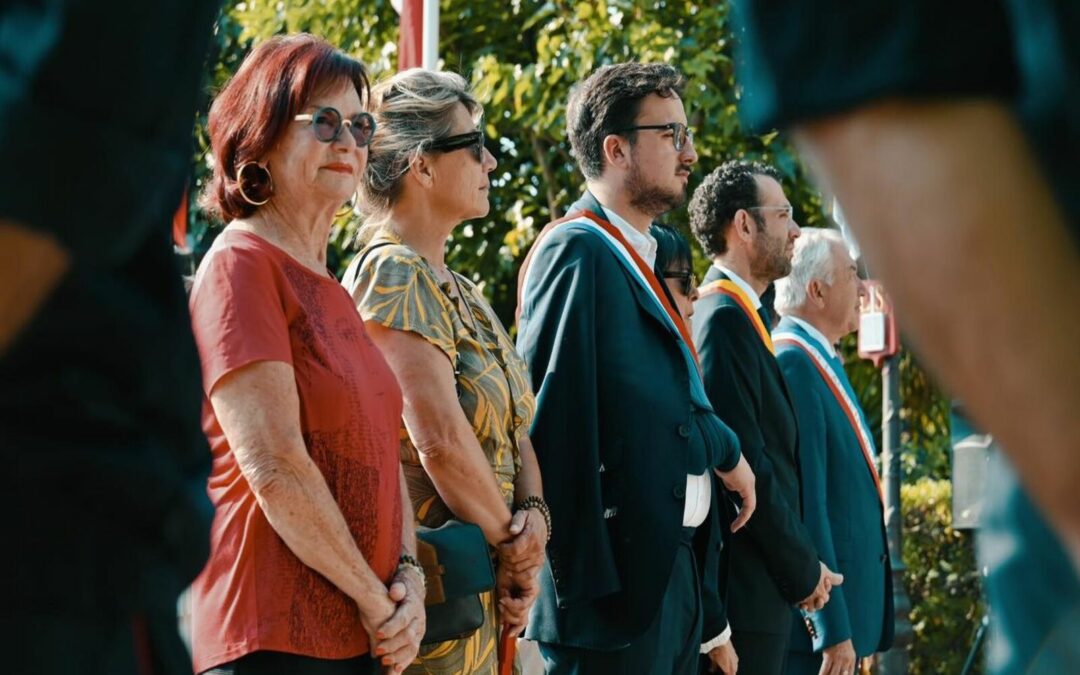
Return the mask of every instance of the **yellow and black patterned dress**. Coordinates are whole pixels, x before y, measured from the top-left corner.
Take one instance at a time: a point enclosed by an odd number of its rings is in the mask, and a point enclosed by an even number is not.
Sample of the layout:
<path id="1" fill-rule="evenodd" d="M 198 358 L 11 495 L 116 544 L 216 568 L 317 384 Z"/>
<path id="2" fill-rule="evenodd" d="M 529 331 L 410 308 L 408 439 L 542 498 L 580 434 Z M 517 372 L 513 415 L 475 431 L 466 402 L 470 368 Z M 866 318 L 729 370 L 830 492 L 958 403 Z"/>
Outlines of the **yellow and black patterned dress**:
<path id="1" fill-rule="evenodd" d="M 369 252 L 349 289 L 364 320 L 374 320 L 389 328 L 417 333 L 444 353 L 455 369 L 459 401 L 492 468 L 500 490 L 508 506 L 512 505 L 515 481 L 521 467 L 517 441 L 528 432 L 536 406 L 525 365 L 489 304 L 471 281 L 455 273 L 458 284 L 440 284 L 432 268 L 417 252 L 400 242 L 391 232 L 380 232 L 366 245 Z M 497 672 L 497 648 L 500 626 L 496 604 L 490 592 L 482 597 L 487 620 L 471 637 L 422 647 L 417 660 L 406 672 L 463 675 Z M 421 465 L 419 455 L 402 424 L 400 455 L 417 522 L 435 528 L 453 517 Z M 471 314 L 464 317 L 453 296 L 458 287 Z"/>

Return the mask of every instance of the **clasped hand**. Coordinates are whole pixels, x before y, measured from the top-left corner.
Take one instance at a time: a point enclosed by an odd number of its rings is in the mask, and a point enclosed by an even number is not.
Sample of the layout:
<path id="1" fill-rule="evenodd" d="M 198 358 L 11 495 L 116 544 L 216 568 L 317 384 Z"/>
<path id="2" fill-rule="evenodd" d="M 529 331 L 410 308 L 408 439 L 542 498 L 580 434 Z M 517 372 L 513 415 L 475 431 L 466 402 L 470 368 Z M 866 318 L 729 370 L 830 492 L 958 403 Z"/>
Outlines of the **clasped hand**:
<path id="1" fill-rule="evenodd" d="M 546 521 L 538 509 L 524 509 L 514 513 L 509 530 L 512 538 L 497 547 L 498 559 L 496 574 L 496 588 L 503 624 L 509 626 L 511 635 L 517 636 L 522 632 L 527 622 L 529 612 L 539 593 L 538 576 L 543 564 L 548 536 Z"/>

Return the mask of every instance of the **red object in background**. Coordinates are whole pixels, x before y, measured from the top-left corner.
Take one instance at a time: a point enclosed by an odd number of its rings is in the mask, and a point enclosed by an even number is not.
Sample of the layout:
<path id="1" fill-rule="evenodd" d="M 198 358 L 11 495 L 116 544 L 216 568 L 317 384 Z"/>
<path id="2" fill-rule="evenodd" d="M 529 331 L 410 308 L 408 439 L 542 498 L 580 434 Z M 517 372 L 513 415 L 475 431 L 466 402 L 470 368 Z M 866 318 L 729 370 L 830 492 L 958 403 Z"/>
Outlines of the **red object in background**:
<path id="1" fill-rule="evenodd" d="M 499 675 L 512 675 L 517 651 L 517 638 L 510 634 L 510 627 L 504 625 L 502 629 L 500 639 L 497 650 L 497 656 L 499 667 Z"/>
<path id="2" fill-rule="evenodd" d="M 858 338 L 858 353 L 861 358 L 872 360 L 879 369 L 883 360 L 896 354 L 900 350 L 894 311 L 882 284 L 874 280 L 868 280 L 863 283 L 864 292 L 860 298 L 860 320 Z"/>
<path id="3" fill-rule="evenodd" d="M 399 53 L 398 70 L 401 71 L 422 65 L 423 36 L 423 0 L 402 0 L 400 15 Z"/>
<path id="4" fill-rule="evenodd" d="M 174 214 L 172 221 L 172 229 L 173 241 L 176 246 L 182 250 L 187 251 L 187 235 L 189 211 L 189 191 L 186 185 L 185 186 L 180 205 Z"/>

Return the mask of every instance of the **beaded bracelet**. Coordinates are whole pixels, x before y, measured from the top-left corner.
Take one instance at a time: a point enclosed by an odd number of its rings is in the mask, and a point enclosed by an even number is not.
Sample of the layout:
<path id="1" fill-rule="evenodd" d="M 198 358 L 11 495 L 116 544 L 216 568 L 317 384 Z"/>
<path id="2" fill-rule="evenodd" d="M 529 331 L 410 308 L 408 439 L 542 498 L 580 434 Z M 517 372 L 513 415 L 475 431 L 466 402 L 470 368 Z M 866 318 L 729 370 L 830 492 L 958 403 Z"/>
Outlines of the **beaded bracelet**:
<path id="1" fill-rule="evenodd" d="M 426 591 L 426 574 L 415 557 L 407 553 L 400 555 L 396 572 L 404 570 L 412 570 L 417 573 L 421 581 L 422 586 Z"/>
<path id="2" fill-rule="evenodd" d="M 515 510 L 525 510 L 530 508 L 534 508 L 541 512 L 546 524 L 547 532 L 547 540 L 549 543 L 552 532 L 552 523 L 550 509 L 546 502 L 542 497 L 533 495 L 526 498 L 515 505 Z"/>

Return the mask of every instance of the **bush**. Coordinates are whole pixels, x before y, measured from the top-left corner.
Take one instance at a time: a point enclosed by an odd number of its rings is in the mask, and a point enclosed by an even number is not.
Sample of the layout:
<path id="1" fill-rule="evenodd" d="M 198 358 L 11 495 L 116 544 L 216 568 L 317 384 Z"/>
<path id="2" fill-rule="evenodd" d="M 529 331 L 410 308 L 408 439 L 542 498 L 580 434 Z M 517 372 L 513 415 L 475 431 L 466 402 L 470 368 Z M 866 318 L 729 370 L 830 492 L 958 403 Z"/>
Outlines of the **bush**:
<path id="1" fill-rule="evenodd" d="M 972 533 L 952 529 L 951 481 L 924 478 L 912 484 L 902 485 L 901 492 L 903 515 L 903 558 L 907 568 L 905 580 L 911 603 L 910 621 L 913 629 L 913 642 L 909 648 L 910 664 L 909 672 L 913 675 L 945 674 L 953 675 L 961 671 L 984 609 Z M 983 670 L 980 662 L 972 672 L 980 674 Z"/>

